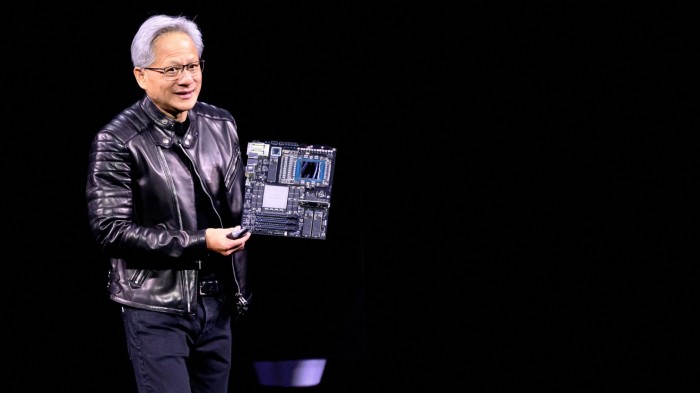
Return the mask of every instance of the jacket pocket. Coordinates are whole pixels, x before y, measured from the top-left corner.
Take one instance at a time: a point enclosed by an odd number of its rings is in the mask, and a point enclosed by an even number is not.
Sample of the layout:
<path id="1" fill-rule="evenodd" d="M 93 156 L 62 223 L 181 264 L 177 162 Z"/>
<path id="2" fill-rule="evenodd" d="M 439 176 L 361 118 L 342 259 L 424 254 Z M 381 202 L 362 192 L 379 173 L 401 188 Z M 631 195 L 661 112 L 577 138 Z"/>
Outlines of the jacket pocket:
<path id="1" fill-rule="evenodd" d="M 143 284 L 150 273 L 150 270 L 146 269 L 136 269 L 129 280 L 129 283 L 132 288 L 140 288 Z"/>

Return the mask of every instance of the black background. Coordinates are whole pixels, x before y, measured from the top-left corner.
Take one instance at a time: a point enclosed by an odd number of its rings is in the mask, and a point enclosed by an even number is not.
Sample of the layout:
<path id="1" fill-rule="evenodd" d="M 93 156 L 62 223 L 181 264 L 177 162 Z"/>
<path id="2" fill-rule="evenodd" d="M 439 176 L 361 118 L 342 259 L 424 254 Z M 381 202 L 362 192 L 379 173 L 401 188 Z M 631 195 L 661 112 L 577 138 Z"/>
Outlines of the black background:
<path id="1" fill-rule="evenodd" d="M 330 358 L 321 385 L 304 390 L 357 392 L 373 388 L 403 390 L 512 391 L 523 388 L 568 391 L 649 391 L 695 385 L 689 317 L 697 308 L 697 268 L 690 252 L 695 198 L 689 193 L 695 180 L 697 45 L 689 13 L 681 7 L 648 5 L 471 6 L 452 8 L 431 4 L 268 5 L 255 3 L 220 5 L 184 1 L 155 6 L 142 3 L 39 6 L 31 3 L 11 4 L 4 80 L 11 88 L 5 106 L 6 228 L 11 234 L 4 260 L 8 270 L 6 339 L 21 390 L 134 391 L 118 313 L 105 294 L 106 267 L 87 233 L 84 192 L 87 149 L 94 132 L 142 95 L 131 74 L 129 45 L 140 23 L 152 13 L 194 16 L 204 33 L 206 69 L 200 100 L 229 109 L 237 119 L 242 140 L 292 140 L 338 147 L 338 160 L 328 241 L 258 238 L 249 245 L 261 307 L 240 328 L 241 341 L 234 373 L 233 391 L 272 391 L 257 384 L 251 364 L 252 358 L 326 356 Z"/>

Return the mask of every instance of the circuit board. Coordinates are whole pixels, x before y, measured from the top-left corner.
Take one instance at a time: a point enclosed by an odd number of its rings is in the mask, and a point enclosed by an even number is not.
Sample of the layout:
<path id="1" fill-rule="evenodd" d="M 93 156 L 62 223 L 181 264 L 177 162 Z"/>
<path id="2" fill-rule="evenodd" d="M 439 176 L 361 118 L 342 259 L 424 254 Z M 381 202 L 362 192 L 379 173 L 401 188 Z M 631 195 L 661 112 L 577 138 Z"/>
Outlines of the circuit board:
<path id="1" fill-rule="evenodd" d="M 318 146 L 286 141 L 251 141 L 247 146 L 245 173 L 245 191 L 242 224 L 254 234 L 314 239 L 326 239 L 336 152 L 336 148 L 325 146 Z"/>

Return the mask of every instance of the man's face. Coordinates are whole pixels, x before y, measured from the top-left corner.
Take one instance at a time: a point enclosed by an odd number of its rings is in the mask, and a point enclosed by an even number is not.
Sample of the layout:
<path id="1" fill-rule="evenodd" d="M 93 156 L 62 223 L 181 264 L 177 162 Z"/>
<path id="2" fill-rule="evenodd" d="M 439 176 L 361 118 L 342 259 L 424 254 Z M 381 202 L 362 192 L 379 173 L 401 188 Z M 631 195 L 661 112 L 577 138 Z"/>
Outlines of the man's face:
<path id="1" fill-rule="evenodd" d="M 179 75 L 172 80 L 160 71 L 143 68 L 134 68 L 134 74 L 140 86 L 160 110 L 179 121 L 184 121 L 188 110 L 192 108 L 197 101 L 201 88 L 202 77 L 201 68 L 198 68 L 194 71 L 180 70 Z M 173 66 L 178 67 L 200 61 L 194 43 L 187 34 L 180 32 L 171 32 L 160 36 L 155 42 L 154 48 L 156 57 L 153 63 L 147 68 L 156 68 L 161 69 Z"/>

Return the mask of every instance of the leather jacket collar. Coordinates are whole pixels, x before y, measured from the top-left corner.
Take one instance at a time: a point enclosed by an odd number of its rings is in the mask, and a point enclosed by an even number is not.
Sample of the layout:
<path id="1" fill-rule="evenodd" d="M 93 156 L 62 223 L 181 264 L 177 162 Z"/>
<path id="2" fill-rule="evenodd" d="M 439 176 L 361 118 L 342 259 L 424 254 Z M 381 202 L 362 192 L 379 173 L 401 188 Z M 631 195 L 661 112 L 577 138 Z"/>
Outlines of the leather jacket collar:
<path id="1" fill-rule="evenodd" d="M 179 122 L 163 113 L 146 94 L 139 104 L 144 111 L 153 121 L 158 126 L 150 129 L 150 134 L 155 144 L 169 148 L 180 139 L 174 132 Z M 198 135 L 197 128 L 194 126 L 195 122 L 190 119 L 190 126 L 181 139 L 181 145 L 186 148 L 190 148 L 196 140 Z M 191 110 L 187 116 L 196 116 Z"/>

